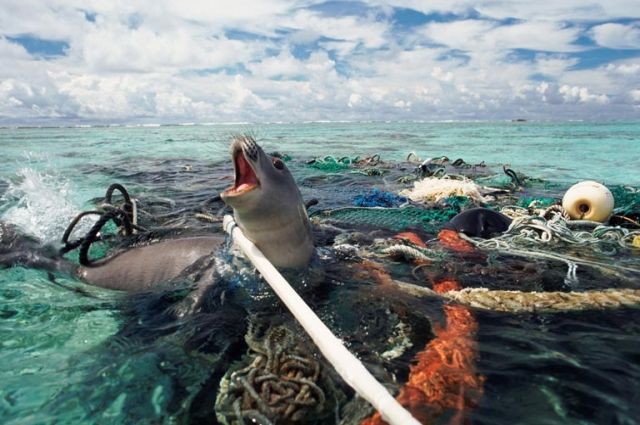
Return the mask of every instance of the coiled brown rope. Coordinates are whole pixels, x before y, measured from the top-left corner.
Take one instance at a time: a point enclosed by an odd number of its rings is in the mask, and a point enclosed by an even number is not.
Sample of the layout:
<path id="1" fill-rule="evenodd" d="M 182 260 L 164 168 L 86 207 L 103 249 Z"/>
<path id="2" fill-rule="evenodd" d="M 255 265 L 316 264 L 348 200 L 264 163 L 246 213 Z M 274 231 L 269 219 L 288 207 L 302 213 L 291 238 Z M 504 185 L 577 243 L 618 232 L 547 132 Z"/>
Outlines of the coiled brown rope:
<path id="1" fill-rule="evenodd" d="M 277 326 L 269 329 L 264 338 L 258 340 L 252 326 L 245 338 L 254 359 L 250 365 L 223 378 L 220 394 L 216 402 L 217 419 L 224 423 L 237 423 L 244 424 L 246 419 L 252 420 L 261 417 L 261 424 L 283 423 L 301 423 L 313 412 L 320 412 L 325 405 L 325 395 L 318 383 L 320 376 L 320 364 L 295 336 L 291 330 L 284 326 Z"/>

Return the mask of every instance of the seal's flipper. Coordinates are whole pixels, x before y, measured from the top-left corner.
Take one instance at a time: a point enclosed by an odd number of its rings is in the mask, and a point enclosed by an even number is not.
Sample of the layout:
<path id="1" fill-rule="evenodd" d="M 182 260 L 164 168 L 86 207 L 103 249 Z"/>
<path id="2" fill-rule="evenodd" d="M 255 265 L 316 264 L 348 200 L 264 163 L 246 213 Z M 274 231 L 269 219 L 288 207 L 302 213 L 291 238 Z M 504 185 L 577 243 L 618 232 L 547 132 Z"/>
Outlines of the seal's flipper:
<path id="1" fill-rule="evenodd" d="M 16 226 L 6 222 L 0 221 L 0 255 L 26 249 L 37 249 L 41 247 L 41 243 L 34 237 L 27 235 L 21 233 Z"/>
<path id="2" fill-rule="evenodd" d="M 70 262 L 61 258 L 53 258 L 49 257 L 43 252 L 39 250 L 22 250 L 6 253 L 0 255 L 0 268 L 6 268 L 16 266 L 21 266 L 29 268 L 39 269 L 51 272 L 59 272 L 74 276 L 77 270 L 77 266 Z"/>
<path id="3" fill-rule="evenodd" d="M 16 266 L 22 266 L 30 268 L 45 270 L 49 272 L 60 272 L 72 275 L 76 272 L 77 266 L 72 263 L 61 258 L 53 247 L 49 246 L 43 246 L 38 239 L 28 235 L 22 234 L 17 227 L 9 223 L 0 221 L 0 268 L 4 268 Z"/>

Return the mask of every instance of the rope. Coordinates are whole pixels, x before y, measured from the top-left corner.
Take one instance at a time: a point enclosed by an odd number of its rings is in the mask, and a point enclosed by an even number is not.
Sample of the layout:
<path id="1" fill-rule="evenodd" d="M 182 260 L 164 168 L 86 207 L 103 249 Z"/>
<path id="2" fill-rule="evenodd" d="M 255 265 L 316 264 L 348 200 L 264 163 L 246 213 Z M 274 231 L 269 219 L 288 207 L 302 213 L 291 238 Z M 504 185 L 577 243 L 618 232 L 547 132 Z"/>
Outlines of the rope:
<path id="1" fill-rule="evenodd" d="M 381 252 L 386 255 L 395 256 L 401 255 L 410 260 L 423 260 L 432 261 L 433 259 L 422 252 L 418 249 L 410 246 L 404 245 L 395 245 L 382 249 Z"/>
<path id="2" fill-rule="evenodd" d="M 262 339 L 258 339 L 251 323 L 245 339 L 254 360 L 247 367 L 225 375 L 220 385 L 221 390 L 216 401 L 216 413 L 222 423 L 232 423 L 233 418 L 243 423 L 241 419 L 247 417 L 250 412 L 257 412 L 270 420 L 266 424 L 281 422 L 300 422 L 309 416 L 312 410 L 318 413 L 323 409 L 326 401 L 325 391 L 319 386 L 320 374 L 320 363 L 292 330 L 284 326 L 271 327 Z"/>
<path id="3" fill-rule="evenodd" d="M 493 311 L 515 313 L 578 311 L 596 309 L 610 309 L 624 307 L 635 307 L 640 305 L 640 289 L 611 289 L 577 292 L 535 292 L 492 290 L 485 288 L 466 288 L 461 290 L 438 293 L 428 288 L 395 280 L 393 280 L 393 284 L 404 292 L 417 296 L 439 297 L 475 308 Z"/>
<path id="4" fill-rule="evenodd" d="M 461 305 L 448 305 L 443 308 L 445 317 L 444 326 L 437 324 L 433 327 L 435 337 L 416 355 L 411 364 L 408 379 L 401 389 L 396 399 L 423 423 L 436 423 L 443 413 L 455 410 L 455 423 L 466 423 L 469 408 L 477 406 L 483 392 L 484 377 L 477 373 L 475 361 L 478 355 L 476 335 L 478 324 L 468 306 Z M 360 263 L 380 285 L 393 284 L 391 276 L 378 264 Z M 435 294 L 461 289 L 459 283 L 453 279 L 445 279 L 432 282 Z M 361 422 L 360 425 L 385 425 L 377 411 L 375 414 Z M 417 235 L 404 233 L 396 236 L 416 242 L 420 245 L 424 245 Z"/>
<path id="5" fill-rule="evenodd" d="M 565 262 L 571 270 L 572 263 L 580 265 L 588 266 L 599 269 L 605 272 L 614 274 L 623 279 L 630 279 L 625 273 L 630 273 L 639 274 L 640 270 L 628 267 L 604 263 L 592 260 L 554 253 L 539 251 L 534 251 L 515 248 L 507 243 L 496 238 L 492 239 L 479 241 L 468 237 L 460 233 L 461 238 L 470 242 L 480 249 L 497 251 L 505 254 L 527 258 L 536 258 L 560 261 Z"/>
<path id="6" fill-rule="evenodd" d="M 392 425 L 419 424 L 388 392 L 367 370 L 361 362 L 345 348 L 343 344 L 316 315 L 254 244 L 246 238 L 231 216 L 226 215 L 222 224 L 226 232 L 230 234 L 248 258 L 258 270 L 316 344 L 322 353 L 345 381 L 359 394 L 368 401 L 381 413 L 383 418 Z"/>
<path id="7" fill-rule="evenodd" d="M 105 212 L 92 227 L 84 238 L 82 239 L 80 244 L 79 259 L 80 264 L 86 266 L 91 266 L 93 262 L 89 257 L 89 251 L 93 243 L 99 239 L 98 234 L 105 224 L 112 220 L 116 223 L 122 223 L 125 230 L 125 235 L 132 235 L 133 228 L 128 215 L 121 210 L 116 209 Z"/>
<path id="8" fill-rule="evenodd" d="M 96 210 L 87 211 L 79 213 L 70 223 L 67 227 L 62 237 L 62 242 L 64 246 L 59 250 L 61 256 L 79 247 L 79 261 L 81 265 L 87 266 L 91 266 L 93 262 L 89 257 L 89 251 L 93 243 L 103 239 L 100 235 L 100 231 L 109 221 L 113 221 L 120 229 L 121 233 L 127 236 L 131 235 L 139 231 L 147 231 L 142 227 L 138 226 L 137 221 L 138 210 L 137 209 L 137 202 L 132 198 L 124 187 L 121 184 L 115 183 L 109 186 L 105 194 L 105 202 Z M 74 241 L 69 241 L 70 236 L 80 220 L 89 215 L 97 215 L 100 217 L 87 233 L 85 236 Z M 124 203 L 121 207 L 117 207 L 112 204 L 113 191 L 120 191 L 124 199 Z"/>
<path id="9" fill-rule="evenodd" d="M 519 187 L 522 185 L 520 180 L 517 175 L 512 169 L 508 168 L 505 166 L 503 166 L 503 170 L 505 174 L 511 178 L 512 182 L 515 186 L 515 187 Z"/>
<path id="10" fill-rule="evenodd" d="M 536 245 L 554 242 L 562 242 L 573 245 L 594 245 L 599 252 L 610 255 L 615 255 L 615 250 L 605 251 L 603 244 L 614 244 L 627 249 L 632 248 L 632 240 L 636 235 L 640 235 L 640 231 L 632 231 L 628 229 L 616 226 L 607 226 L 600 223 L 580 220 L 581 221 L 565 220 L 563 215 L 556 213 L 548 220 L 541 216 L 518 215 L 523 209 L 516 207 L 506 207 L 500 211 L 514 218 L 511 225 L 504 234 L 485 242 L 477 241 L 476 245 L 482 248 L 489 249 L 501 244 L 501 248 L 507 248 L 507 245 L 518 243 L 527 243 Z M 595 227 L 591 232 L 585 231 L 575 231 L 569 228 L 583 226 Z"/>
<path id="11" fill-rule="evenodd" d="M 413 151 L 409 153 L 406 158 L 406 162 L 414 163 L 418 163 L 422 162 L 422 161 L 418 155 L 414 152 Z"/>

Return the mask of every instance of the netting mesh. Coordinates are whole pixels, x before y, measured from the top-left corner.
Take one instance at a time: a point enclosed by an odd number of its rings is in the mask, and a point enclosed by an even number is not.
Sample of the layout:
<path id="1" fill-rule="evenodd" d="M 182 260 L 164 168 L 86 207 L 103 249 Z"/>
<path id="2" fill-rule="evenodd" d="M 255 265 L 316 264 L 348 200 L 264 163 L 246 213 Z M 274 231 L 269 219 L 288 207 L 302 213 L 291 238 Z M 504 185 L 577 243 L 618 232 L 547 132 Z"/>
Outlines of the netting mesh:
<path id="1" fill-rule="evenodd" d="M 410 228 L 420 227 L 427 231 L 435 231 L 440 224 L 449 220 L 459 212 L 459 208 L 451 207 L 439 209 L 423 209 L 414 207 L 396 208 L 382 208 L 350 207 L 331 210 L 323 211 L 312 214 L 312 218 L 321 220 L 348 224 L 352 226 L 368 226 L 387 229 L 393 231 L 400 231 Z"/>
<path id="2" fill-rule="evenodd" d="M 624 186 L 614 186 L 609 188 L 614 196 L 615 208 L 616 213 L 625 215 L 634 213 L 640 215 L 640 190 L 632 187 Z"/>

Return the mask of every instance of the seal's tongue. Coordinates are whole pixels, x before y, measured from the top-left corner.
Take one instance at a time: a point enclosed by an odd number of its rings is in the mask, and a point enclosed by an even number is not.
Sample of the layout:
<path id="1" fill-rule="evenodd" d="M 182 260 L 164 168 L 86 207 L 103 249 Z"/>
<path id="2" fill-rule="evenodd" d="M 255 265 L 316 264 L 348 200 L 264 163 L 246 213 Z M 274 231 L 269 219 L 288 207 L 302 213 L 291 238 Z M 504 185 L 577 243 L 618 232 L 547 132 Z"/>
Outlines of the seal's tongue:
<path id="1" fill-rule="evenodd" d="M 237 193 L 248 191 L 258 186 L 259 182 L 254 171 L 246 159 L 242 151 L 239 151 L 234 159 L 235 163 L 236 180 L 233 188 L 228 191 Z"/>

